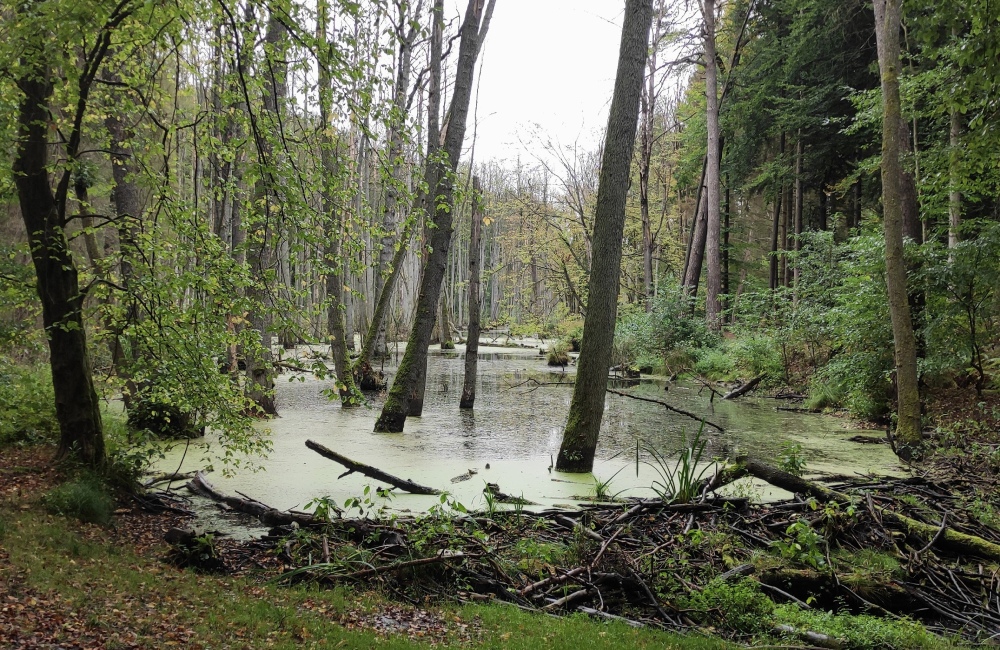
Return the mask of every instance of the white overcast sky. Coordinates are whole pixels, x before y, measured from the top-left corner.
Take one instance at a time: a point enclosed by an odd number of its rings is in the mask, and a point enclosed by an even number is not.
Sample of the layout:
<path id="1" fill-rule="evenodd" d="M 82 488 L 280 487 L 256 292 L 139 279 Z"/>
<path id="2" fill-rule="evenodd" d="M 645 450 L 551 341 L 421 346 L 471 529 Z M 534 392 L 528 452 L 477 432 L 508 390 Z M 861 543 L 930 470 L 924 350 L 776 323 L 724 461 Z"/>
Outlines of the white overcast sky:
<path id="1" fill-rule="evenodd" d="M 469 122 L 466 146 L 471 145 L 472 128 L 476 126 L 476 163 L 493 158 L 515 161 L 519 155 L 528 163 L 532 157 L 531 151 L 526 153 L 520 141 L 535 150 L 532 134 L 536 123 L 552 142 L 567 145 L 577 141 L 585 148 L 595 147 L 605 127 L 613 89 L 625 0 L 498 0 L 481 57 L 482 72 L 476 111 L 477 124 Z"/>

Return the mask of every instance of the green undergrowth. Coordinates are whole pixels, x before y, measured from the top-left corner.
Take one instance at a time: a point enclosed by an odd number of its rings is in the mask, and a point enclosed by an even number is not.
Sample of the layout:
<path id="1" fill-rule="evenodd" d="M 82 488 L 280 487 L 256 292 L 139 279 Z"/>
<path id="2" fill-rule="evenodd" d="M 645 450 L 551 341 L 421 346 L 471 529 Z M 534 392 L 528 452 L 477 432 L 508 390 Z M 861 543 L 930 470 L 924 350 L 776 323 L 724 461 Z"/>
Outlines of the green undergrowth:
<path id="1" fill-rule="evenodd" d="M 42 365 L 34 365 L 28 366 L 14 363 L 0 354 L 0 445 L 15 444 L 37 444 L 56 440 L 58 432 L 50 370 Z"/>
<path id="2" fill-rule="evenodd" d="M 431 642 L 399 635 L 380 636 L 368 630 L 346 628 L 339 621 L 378 618 L 387 607 L 401 607 L 377 593 L 361 593 L 345 587 L 321 590 L 308 586 L 285 587 L 257 583 L 250 579 L 201 575 L 180 570 L 134 554 L 126 547 L 99 538 L 101 534 L 52 515 L 0 508 L 0 545 L 9 553 L 9 561 L 0 566 L 0 583 L 13 598 L 53 599 L 72 608 L 91 630 L 104 631 L 108 648 L 126 638 L 143 647 L 160 647 L 160 642 L 177 631 L 186 641 L 180 645 L 209 648 L 240 647 L 297 648 L 301 647 L 392 648 L 431 648 Z M 685 648 L 708 649 L 733 647 L 721 640 L 691 635 L 683 636 L 600 621 L 582 615 L 556 619 L 501 604 L 433 607 L 429 609 L 449 631 L 437 646 L 454 647 L 577 649 L 582 648 Z"/>
<path id="3" fill-rule="evenodd" d="M 811 632 L 834 637 L 844 650 L 923 649 L 927 650 L 960 647 L 949 640 L 930 633 L 919 623 L 905 618 L 887 619 L 861 614 L 827 611 L 815 608 L 805 609 L 795 604 L 776 604 L 751 580 L 743 580 L 733 583 L 715 581 L 679 599 L 679 603 L 694 621 L 708 627 L 721 627 L 746 640 L 763 643 L 777 643 L 781 640 L 798 646 L 800 633 Z M 776 626 L 790 626 L 795 632 L 778 632 Z"/>

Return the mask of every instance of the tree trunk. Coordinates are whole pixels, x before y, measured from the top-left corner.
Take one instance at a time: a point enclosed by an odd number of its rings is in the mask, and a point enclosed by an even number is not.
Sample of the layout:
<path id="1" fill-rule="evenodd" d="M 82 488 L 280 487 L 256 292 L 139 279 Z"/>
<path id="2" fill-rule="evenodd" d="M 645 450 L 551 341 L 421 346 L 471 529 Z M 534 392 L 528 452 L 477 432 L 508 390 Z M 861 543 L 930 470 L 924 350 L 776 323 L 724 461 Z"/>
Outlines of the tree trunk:
<path id="1" fill-rule="evenodd" d="M 480 291 L 480 246 L 482 217 L 481 210 L 482 191 L 479 176 L 473 176 L 473 188 L 469 251 L 469 281 L 468 300 L 469 318 L 468 331 L 466 339 L 465 370 L 463 389 L 460 401 L 460 409 L 470 409 L 474 406 L 476 391 L 481 306 Z"/>
<path id="2" fill-rule="evenodd" d="M 382 225 L 383 231 L 377 267 L 374 276 L 374 295 L 377 302 L 387 284 L 385 277 L 390 270 L 396 247 L 406 245 L 397 231 L 400 224 L 400 197 L 405 187 L 404 140 L 413 45 L 420 25 L 415 19 L 407 26 L 407 16 L 404 3 L 399 3 L 400 17 L 395 31 L 398 41 L 398 66 L 391 110 L 387 154 L 389 170 L 389 178 L 386 184 Z M 385 319 L 379 319 L 378 326 L 374 328 L 375 341 L 373 342 L 371 356 L 382 358 L 388 354 L 385 338 Z M 418 2 L 414 15 L 419 15 L 422 2 Z"/>
<path id="3" fill-rule="evenodd" d="M 490 0 L 484 11 L 482 0 L 469 0 L 462 27 L 457 68 L 451 105 L 448 115 L 442 160 L 432 163 L 439 170 L 430 203 L 434 208 L 434 227 L 431 236 L 431 250 L 424 269 L 414 323 L 403 358 L 381 414 L 375 425 L 376 432 L 402 432 L 407 414 L 412 412 L 410 403 L 415 393 L 423 391 L 428 346 L 445 269 L 452 232 L 453 204 L 453 177 L 461 154 L 472 91 L 474 71 L 481 43 L 488 29 L 495 2 Z"/>
<path id="4" fill-rule="evenodd" d="M 707 166 L 707 157 L 706 157 L 697 191 L 695 209 L 689 232 L 689 238 L 684 270 L 682 274 L 682 292 L 684 296 L 692 298 L 696 296 L 701 274 L 705 250 L 706 231 L 704 189 Z"/>
<path id="5" fill-rule="evenodd" d="M 920 404 L 916 357 L 916 343 L 911 321 L 907 293 L 906 269 L 903 253 L 903 172 L 900 156 L 903 146 L 900 137 L 901 110 L 899 89 L 900 51 L 899 41 L 901 0 L 874 0 L 875 24 L 883 100 L 883 124 L 881 172 L 883 189 L 884 230 L 886 242 L 886 279 L 893 332 L 897 395 L 897 422 L 896 437 L 900 445 L 898 450 L 904 454 L 912 453 L 921 443 Z"/>
<path id="6" fill-rule="evenodd" d="M 50 353 L 50 362 L 57 417 L 61 433 L 56 457 L 63 458 L 73 455 L 87 466 L 100 467 L 106 459 L 100 406 L 93 379 L 82 312 L 85 295 L 79 289 L 78 272 L 65 235 L 65 213 L 70 171 L 63 171 L 55 195 L 49 183 L 48 155 L 50 114 L 47 106 L 53 90 L 43 51 L 36 50 L 23 59 L 24 75 L 16 81 L 23 95 L 19 101 L 18 132 L 19 137 L 13 167 L 22 218 L 27 232 Z M 66 155 L 69 162 L 75 161 L 80 139 L 79 130 L 74 130 L 67 145 Z M 80 107 L 86 106 L 86 91 L 81 80 Z"/>
<path id="7" fill-rule="evenodd" d="M 779 285 L 779 238 L 782 198 L 784 193 L 783 184 L 779 182 L 777 194 L 775 200 L 772 224 L 769 266 L 769 288 L 773 291 L 777 289 Z M 781 131 L 780 142 L 779 155 L 783 157 L 785 148 L 785 132 Z"/>
<path id="8" fill-rule="evenodd" d="M 715 36 L 715 0 L 703 0 L 702 7 L 704 22 L 704 31 L 706 91 L 707 151 L 706 186 L 706 247 L 707 265 L 706 292 L 706 321 L 710 329 L 717 331 L 721 329 L 721 262 L 720 165 L 721 161 L 718 86 L 718 69 Z"/>
<path id="9" fill-rule="evenodd" d="M 319 105 L 321 125 L 321 162 L 324 173 L 322 194 L 323 218 L 325 229 L 325 254 L 327 267 L 326 286 L 328 302 L 327 326 L 342 407 L 358 406 L 361 402 L 360 395 L 355 385 L 352 368 L 348 358 L 344 297 L 344 263 L 341 243 L 344 239 L 343 214 L 337 204 L 334 184 L 340 181 L 342 174 L 336 159 L 336 145 L 331 134 L 334 127 L 331 121 L 331 111 L 333 103 L 333 86 L 330 72 L 329 47 L 326 34 L 328 15 L 327 0 L 319 0 L 317 15 L 317 38 L 320 53 L 318 57 Z"/>
<path id="10" fill-rule="evenodd" d="M 798 288 L 801 269 L 798 254 L 801 250 L 801 237 L 803 230 L 803 209 L 804 205 L 802 171 L 803 153 L 803 147 L 801 129 L 799 129 L 796 140 L 794 194 L 794 240 L 791 245 L 795 253 L 792 272 L 793 304 L 798 304 Z"/>
<path id="11" fill-rule="evenodd" d="M 962 217 L 962 195 L 959 185 L 959 166 L 961 158 L 960 146 L 962 125 L 960 112 L 954 106 L 950 111 L 949 146 L 949 209 L 948 248 L 952 249 L 956 247 L 961 239 L 960 233 Z"/>
<path id="12" fill-rule="evenodd" d="M 594 252 L 588 299 L 588 314 L 585 322 L 579 367 L 566 427 L 556 465 L 557 470 L 571 472 L 588 472 L 592 470 L 604 410 L 605 394 L 616 320 L 628 180 L 637 127 L 639 97 L 642 85 L 652 14 L 652 0 L 627 0 L 615 86 L 602 157 L 594 224 Z"/>

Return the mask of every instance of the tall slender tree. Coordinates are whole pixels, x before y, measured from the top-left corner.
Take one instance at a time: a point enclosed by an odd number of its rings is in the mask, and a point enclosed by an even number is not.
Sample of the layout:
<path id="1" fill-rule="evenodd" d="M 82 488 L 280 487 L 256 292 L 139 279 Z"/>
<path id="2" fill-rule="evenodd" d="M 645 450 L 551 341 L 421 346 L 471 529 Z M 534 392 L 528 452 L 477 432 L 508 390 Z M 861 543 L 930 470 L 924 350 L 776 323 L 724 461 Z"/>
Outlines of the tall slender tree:
<path id="1" fill-rule="evenodd" d="M 900 61 L 901 0 L 874 0 L 875 25 L 882 92 L 882 154 L 881 167 L 887 291 L 893 332 L 897 398 L 897 451 L 904 455 L 915 453 L 921 442 L 920 407 L 917 367 L 916 342 L 911 320 L 903 245 L 903 171 L 901 156 L 904 146 L 900 136 L 901 107 L 899 81 Z"/>
<path id="2" fill-rule="evenodd" d="M 588 311 L 585 323 L 578 372 L 566 427 L 556 465 L 557 470 L 571 472 L 588 472 L 592 470 L 604 409 L 606 388 L 617 313 L 626 199 L 628 191 L 631 162 L 636 137 L 639 105 L 652 17 L 652 0 L 627 0 L 615 83 L 601 165 L 594 228 L 593 264 L 589 282 Z"/>

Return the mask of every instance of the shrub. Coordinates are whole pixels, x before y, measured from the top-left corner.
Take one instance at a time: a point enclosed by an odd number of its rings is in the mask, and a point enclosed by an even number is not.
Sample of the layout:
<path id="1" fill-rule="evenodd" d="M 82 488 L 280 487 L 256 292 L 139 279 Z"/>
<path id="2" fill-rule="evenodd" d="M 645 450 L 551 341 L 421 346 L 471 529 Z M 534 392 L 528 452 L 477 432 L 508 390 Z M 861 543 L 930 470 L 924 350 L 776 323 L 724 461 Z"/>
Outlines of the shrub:
<path id="1" fill-rule="evenodd" d="M 570 358 L 568 351 L 569 345 L 564 341 L 558 341 L 550 346 L 547 355 L 547 364 L 550 366 L 565 366 L 569 364 Z"/>
<path id="2" fill-rule="evenodd" d="M 110 523 L 114 508 L 114 502 L 100 478 L 94 475 L 86 474 L 58 486 L 43 497 L 43 502 L 47 510 L 51 513 L 69 517 L 74 517 L 84 522 L 106 525 Z"/>
<path id="3" fill-rule="evenodd" d="M 23 367 L 10 363 L 8 359 L 0 358 L 0 367 L 5 369 L 0 371 L 0 444 L 21 443 L 35 443 L 54 440 L 59 429 L 55 411 L 55 404 L 49 368 L 42 366 Z"/>
<path id="4" fill-rule="evenodd" d="M 773 625 L 774 603 L 760 591 L 755 582 L 746 579 L 733 583 L 729 583 L 716 580 L 707 584 L 701 592 L 692 592 L 686 597 L 681 598 L 680 606 L 688 610 L 691 617 L 701 624 L 713 624 L 743 635 L 755 635 L 769 632 Z"/>

